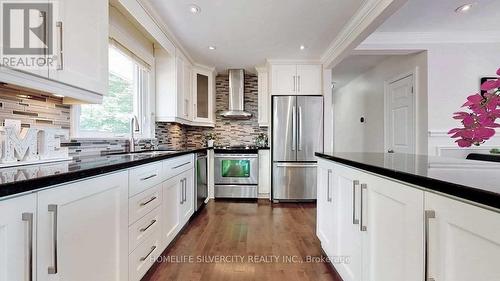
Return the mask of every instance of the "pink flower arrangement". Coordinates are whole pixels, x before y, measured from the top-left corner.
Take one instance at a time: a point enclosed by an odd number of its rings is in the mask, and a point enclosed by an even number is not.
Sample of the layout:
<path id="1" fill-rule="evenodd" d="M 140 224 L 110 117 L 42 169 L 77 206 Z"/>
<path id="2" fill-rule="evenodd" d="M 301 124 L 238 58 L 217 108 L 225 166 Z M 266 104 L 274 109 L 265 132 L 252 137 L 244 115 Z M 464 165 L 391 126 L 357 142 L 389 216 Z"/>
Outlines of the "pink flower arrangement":
<path id="1" fill-rule="evenodd" d="M 477 93 L 468 97 L 466 103 L 464 103 L 462 107 L 468 108 L 469 112 L 455 112 L 453 118 L 461 121 L 463 127 L 451 129 L 448 133 L 452 135 L 451 138 L 458 138 L 455 142 L 461 147 L 469 147 L 473 145 L 479 146 L 495 135 L 495 128 L 500 127 L 500 124 L 496 123 L 496 120 L 500 118 L 500 77 L 496 79 L 492 79 L 485 82 L 481 85 L 481 91 L 486 91 L 483 94 Z M 500 76 L 500 68 L 497 71 L 497 75 Z"/>

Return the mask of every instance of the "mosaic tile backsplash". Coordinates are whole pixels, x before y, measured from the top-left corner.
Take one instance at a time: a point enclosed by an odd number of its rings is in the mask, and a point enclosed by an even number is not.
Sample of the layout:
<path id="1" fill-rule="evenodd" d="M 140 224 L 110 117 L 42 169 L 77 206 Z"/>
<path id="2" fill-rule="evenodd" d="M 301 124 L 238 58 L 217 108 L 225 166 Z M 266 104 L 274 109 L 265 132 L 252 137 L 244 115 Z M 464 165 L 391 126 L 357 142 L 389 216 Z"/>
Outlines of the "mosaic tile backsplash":
<path id="1" fill-rule="evenodd" d="M 245 90 L 244 95 L 245 105 L 245 110 L 252 113 L 253 117 L 248 120 L 237 120 L 225 119 L 219 116 L 220 111 L 227 110 L 229 101 L 229 77 L 226 75 L 220 75 L 216 77 L 216 121 L 215 128 L 191 127 L 173 123 L 156 123 L 156 136 L 159 144 L 164 144 L 171 148 L 176 149 L 188 147 L 198 147 L 204 145 L 204 134 L 208 132 L 215 132 L 219 139 L 216 141 L 216 145 L 254 145 L 254 139 L 260 133 L 267 133 L 267 128 L 261 128 L 258 124 L 258 79 L 256 75 L 250 74 L 245 74 Z"/>

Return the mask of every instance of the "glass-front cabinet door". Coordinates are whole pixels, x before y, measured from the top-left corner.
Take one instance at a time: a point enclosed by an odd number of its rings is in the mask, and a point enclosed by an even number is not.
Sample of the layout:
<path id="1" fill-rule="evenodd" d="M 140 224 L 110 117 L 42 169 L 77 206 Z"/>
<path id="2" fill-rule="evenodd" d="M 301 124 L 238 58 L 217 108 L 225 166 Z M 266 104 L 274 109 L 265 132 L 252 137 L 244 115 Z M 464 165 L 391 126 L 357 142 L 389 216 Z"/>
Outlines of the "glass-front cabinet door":
<path id="1" fill-rule="evenodd" d="M 214 76 L 213 71 L 211 71 L 199 68 L 196 67 L 193 72 L 193 88 L 194 122 L 209 125 L 213 125 L 215 121 L 214 118 L 214 103 L 215 99 L 214 86 Z"/>

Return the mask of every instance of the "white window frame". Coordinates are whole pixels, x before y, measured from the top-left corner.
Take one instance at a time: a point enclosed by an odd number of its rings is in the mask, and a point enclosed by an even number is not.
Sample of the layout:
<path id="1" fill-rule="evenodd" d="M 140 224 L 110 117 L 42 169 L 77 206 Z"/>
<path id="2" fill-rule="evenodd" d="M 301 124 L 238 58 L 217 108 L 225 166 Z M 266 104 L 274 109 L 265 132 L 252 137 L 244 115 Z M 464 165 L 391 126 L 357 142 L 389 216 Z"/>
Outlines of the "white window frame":
<path id="1" fill-rule="evenodd" d="M 151 139 L 155 137 L 154 134 L 155 123 L 154 116 L 155 78 L 154 65 L 150 65 L 146 63 L 122 46 L 117 48 L 130 58 L 136 62 L 136 69 L 144 70 L 149 72 L 148 81 L 136 85 L 138 94 L 134 98 L 134 114 L 138 119 L 140 127 L 140 132 L 134 134 L 135 139 Z M 73 105 L 71 108 L 71 138 L 86 139 L 130 139 L 130 133 L 118 133 L 95 131 L 82 131 L 80 125 L 81 105 Z M 135 73 L 136 77 L 141 75 L 141 72 Z M 109 48 L 113 45 L 116 47 L 116 41 L 114 44 L 110 44 Z M 140 100 L 140 106 L 136 105 Z M 144 80 L 138 79 L 139 83 Z M 144 88 L 141 90 L 138 88 Z"/>

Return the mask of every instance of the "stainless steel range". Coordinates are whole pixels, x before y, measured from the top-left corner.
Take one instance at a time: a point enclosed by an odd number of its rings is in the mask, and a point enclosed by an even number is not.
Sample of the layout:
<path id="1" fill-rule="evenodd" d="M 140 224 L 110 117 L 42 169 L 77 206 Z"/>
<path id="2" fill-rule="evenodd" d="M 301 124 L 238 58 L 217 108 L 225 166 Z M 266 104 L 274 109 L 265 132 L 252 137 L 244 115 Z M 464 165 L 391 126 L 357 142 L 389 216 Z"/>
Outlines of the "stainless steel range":
<path id="1" fill-rule="evenodd" d="M 258 190 L 257 192 L 258 183 L 259 163 L 257 149 L 236 147 L 215 148 L 214 179 L 215 184 L 214 195 L 217 198 L 257 198 Z"/>

